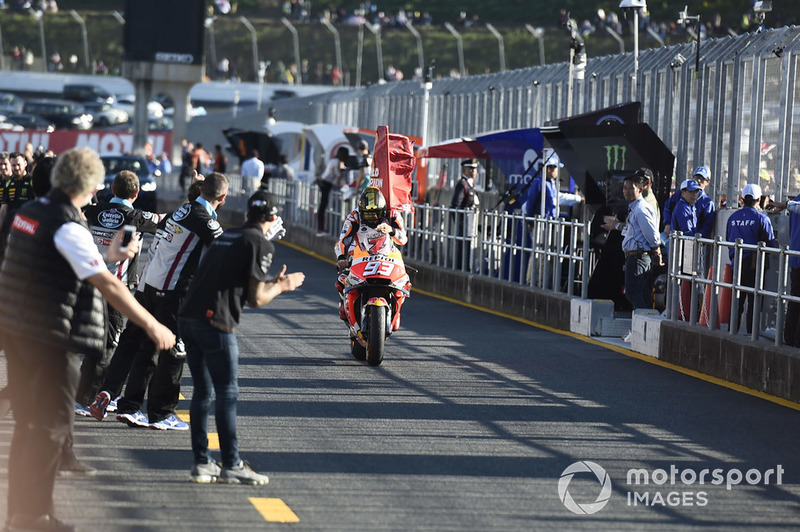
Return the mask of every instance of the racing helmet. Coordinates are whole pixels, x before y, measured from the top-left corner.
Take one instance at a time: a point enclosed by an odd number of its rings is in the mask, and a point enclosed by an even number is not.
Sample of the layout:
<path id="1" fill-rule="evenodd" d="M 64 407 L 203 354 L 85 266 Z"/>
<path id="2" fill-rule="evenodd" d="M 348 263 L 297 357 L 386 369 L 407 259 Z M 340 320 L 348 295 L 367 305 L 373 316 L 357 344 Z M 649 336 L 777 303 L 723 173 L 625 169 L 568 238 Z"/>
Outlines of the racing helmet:
<path id="1" fill-rule="evenodd" d="M 378 187 L 370 186 L 363 191 L 358 202 L 358 209 L 361 221 L 370 227 L 374 228 L 383 221 L 386 216 L 387 207 L 386 200 Z"/>

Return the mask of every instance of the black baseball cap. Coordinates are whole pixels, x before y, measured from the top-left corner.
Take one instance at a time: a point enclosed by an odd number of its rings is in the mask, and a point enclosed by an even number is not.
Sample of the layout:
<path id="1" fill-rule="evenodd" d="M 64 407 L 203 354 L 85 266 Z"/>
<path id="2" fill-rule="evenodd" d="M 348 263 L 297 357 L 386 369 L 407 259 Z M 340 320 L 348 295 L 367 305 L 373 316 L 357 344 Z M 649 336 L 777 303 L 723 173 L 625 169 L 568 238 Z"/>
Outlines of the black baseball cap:
<path id="1" fill-rule="evenodd" d="M 267 191 L 259 190 L 249 197 L 247 204 L 247 218 L 253 220 L 260 218 L 264 220 L 272 216 L 277 214 L 280 206 L 277 196 Z"/>

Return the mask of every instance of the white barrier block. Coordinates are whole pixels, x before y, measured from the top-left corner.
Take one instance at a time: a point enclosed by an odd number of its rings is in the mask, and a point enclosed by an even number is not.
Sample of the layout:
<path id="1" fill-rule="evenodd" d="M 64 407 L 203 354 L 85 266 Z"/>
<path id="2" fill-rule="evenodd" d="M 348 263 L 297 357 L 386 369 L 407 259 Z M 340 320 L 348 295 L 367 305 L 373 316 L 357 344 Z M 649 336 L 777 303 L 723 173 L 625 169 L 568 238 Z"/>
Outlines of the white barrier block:
<path id="1" fill-rule="evenodd" d="M 632 321 L 632 327 L 631 350 L 635 351 L 642 354 L 658 358 L 659 354 L 660 327 L 665 318 L 657 310 L 651 309 L 638 309 L 633 312 Z"/>
<path id="2" fill-rule="evenodd" d="M 586 336 L 599 336 L 601 329 L 602 318 L 613 318 L 614 314 L 614 305 L 612 301 L 608 300 L 593 300 L 576 298 L 571 300 L 571 310 L 570 331 L 579 334 Z"/>

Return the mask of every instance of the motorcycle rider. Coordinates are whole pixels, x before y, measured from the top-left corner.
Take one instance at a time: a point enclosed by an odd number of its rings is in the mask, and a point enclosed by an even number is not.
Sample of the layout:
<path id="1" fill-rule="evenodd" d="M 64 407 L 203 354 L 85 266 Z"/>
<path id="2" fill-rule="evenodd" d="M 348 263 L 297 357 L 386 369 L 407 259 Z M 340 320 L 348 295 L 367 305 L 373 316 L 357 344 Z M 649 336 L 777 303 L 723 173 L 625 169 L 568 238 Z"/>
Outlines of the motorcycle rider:
<path id="1" fill-rule="evenodd" d="M 337 258 L 337 267 L 339 274 L 335 286 L 340 296 L 339 311 L 340 318 L 355 327 L 354 305 L 358 295 L 355 290 L 348 293 L 346 307 L 344 289 L 347 275 L 344 271 L 349 268 L 356 242 L 356 237 L 359 231 L 365 231 L 370 228 L 391 236 L 394 244 L 399 246 L 406 244 L 408 240 L 403 219 L 399 213 L 392 214 L 388 212 L 386 200 L 379 188 L 370 185 L 360 195 L 357 208 L 346 217 L 341 230 L 339 238 L 334 247 Z M 398 290 L 395 295 L 397 299 L 397 308 L 392 323 L 392 330 L 398 330 L 400 321 L 400 310 L 406 297 Z"/>

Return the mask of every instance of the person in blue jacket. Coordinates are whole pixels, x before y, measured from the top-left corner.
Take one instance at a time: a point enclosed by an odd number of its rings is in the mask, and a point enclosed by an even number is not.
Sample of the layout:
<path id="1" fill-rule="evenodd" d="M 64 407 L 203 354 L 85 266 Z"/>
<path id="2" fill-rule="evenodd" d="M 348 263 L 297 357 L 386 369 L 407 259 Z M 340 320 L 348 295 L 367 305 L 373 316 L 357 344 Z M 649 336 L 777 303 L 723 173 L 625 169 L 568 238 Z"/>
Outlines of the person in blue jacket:
<path id="1" fill-rule="evenodd" d="M 692 236 L 699 232 L 698 221 L 698 215 L 696 207 L 696 203 L 702 190 L 698 183 L 694 180 L 685 180 L 681 183 L 680 192 L 680 197 L 674 208 L 672 215 L 673 230 L 682 232 L 684 236 Z"/>
<path id="2" fill-rule="evenodd" d="M 710 183 L 711 175 L 710 170 L 705 166 L 698 166 L 694 171 L 691 179 L 695 181 L 700 188 L 700 192 L 696 201 L 695 206 L 697 214 L 697 224 L 700 232 L 704 238 L 712 238 L 714 233 L 715 211 L 715 206 L 713 201 L 704 191 L 705 187 Z M 664 233 L 668 235 L 671 230 L 675 229 L 673 221 L 674 210 L 681 196 L 681 190 L 678 190 L 669 198 L 665 204 L 663 212 L 664 228 Z"/>
<path id="3" fill-rule="evenodd" d="M 754 245 L 764 241 L 773 247 L 778 247 L 771 222 L 767 216 L 759 210 L 758 203 L 762 194 L 760 186 L 756 184 L 747 184 L 742 188 L 743 207 L 737 211 L 729 218 L 726 232 L 726 240 L 733 242 L 740 238 L 743 243 Z M 751 250 L 741 250 L 741 271 L 739 284 L 749 287 L 754 287 L 756 279 L 756 253 Z M 752 327 L 754 311 L 753 306 L 753 293 L 747 293 L 746 297 L 748 304 L 746 324 L 748 334 L 752 332 Z M 730 248 L 729 254 L 733 271 L 735 271 L 735 253 L 734 248 Z M 740 296 L 738 307 L 738 315 L 741 316 L 743 310 L 745 298 Z"/>
<path id="4" fill-rule="evenodd" d="M 544 187 L 544 195 L 542 189 L 543 178 L 539 176 L 532 181 L 527 193 L 524 208 L 524 212 L 527 217 L 535 217 L 558 218 L 560 205 L 572 206 L 581 203 L 584 199 L 578 194 L 560 193 L 558 185 L 559 170 L 563 165 L 553 150 L 546 149 L 542 158 L 545 166 Z M 544 203 L 542 208 L 542 198 L 544 198 Z"/>

